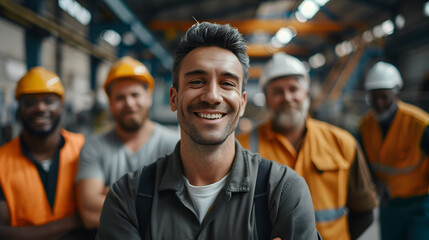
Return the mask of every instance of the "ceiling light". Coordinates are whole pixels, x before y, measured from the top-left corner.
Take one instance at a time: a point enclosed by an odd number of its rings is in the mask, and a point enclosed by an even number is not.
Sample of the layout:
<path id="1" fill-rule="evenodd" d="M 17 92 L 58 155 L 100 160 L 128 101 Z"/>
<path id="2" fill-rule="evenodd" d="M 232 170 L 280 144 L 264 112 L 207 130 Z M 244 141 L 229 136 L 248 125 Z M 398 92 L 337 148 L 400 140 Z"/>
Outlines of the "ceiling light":
<path id="1" fill-rule="evenodd" d="M 374 40 L 374 37 L 370 30 L 366 30 L 362 35 L 362 39 L 363 38 L 365 42 L 370 42 Z"/>
<path id="2" fill-rule="evenodd" d="M 384 33 L 380 25 L 376 25 L 373 29 L 372 32 L 374 36 L 374 37 L 379 38 L 383 37 L 384 35 Z"/>
<path id="3" fill-rule="evenodd" d="M 271 39 L 270 44 L 271 42 L 271 46 L 277 49 L 284 47 L 284 44 L 283 44 L 279 41 L 277 37 L 273 36 Z"/>
<path id="4" fill-rule="evenodd" d="M 398 29 L 402 29 L 405 25 L 405 17 L 402 15 L 400 14 L 396 16 L 395 19 L 395 24 Z"/>
<path id="5" fill-rule="evenodd" d="M 311 19 L 318 11 L 320 7 L 314 2 L 310 0 L 305 0 L 299 5 L 298 9 L 301 13 L 302 15 L 308 19 Z"/>
<path id="6" fill-rule="evenodd" d="M 137 39 L 134 33 L 130 32 L 127 32 L 123 34 L 122 40 L 125 45 L 129 46 L 134 45 L 137 41 Z"/>
<path id="7" fill-rule="evenodd" d="M 121 36 L 115 31 L 110 29 L 103 32 L 102 35 L 103 40 L 104 40 L 112 46 L 116 47 L 117 46 L 118 46 L 121 41 Z"/>
<path id="8" fill-rule="evenodd" d="M 324 55 L 320 53 L 318 53 L 309 58 L 309 62 L 312 68 L 318 68 L 322 66 L 326 63 L 326 59 Z"/>
<path id="9" fill-rule="evenodd" d="M 295 12 L 295 17 L 299 22 L 304 23 L 308 20 L 305 16 L 302 15 L 300 11 L 296 11 L 298 12 Z"/>
<path id="10" fill-rule="evenodd" d="M 394 25 L 392 21 L 391 20 L 387 20 L 385 21 L 381 24 L 381 28 L 383 32 L 385 35 L 389 35 L 393 34 L 394 30 Z"/>
<path id="11" fill-rule="evenodd" d="M 329 0 L 314 0 L 314 2 L 316 2 L 320 7 L 324 6 L 328 1 L 329 3 Z"/>
<path id="12" fill-rule="evenodd" d="M 278 40 L 278 41 L 284 45 L 285 45 L 291 41 L 294 36 L 294 35 L 290 29 L 285 27 L 281 28 L 280 28 L 275 35 L 275 36 Z"/>
<path id="13" fill-rule="evenodd" d="M 91 20 L 91 13 L 86 9 L 80 5 L 77 1 L 73 0 L 58 0 L 58 6 L 82 24 L 84 25 L 88 25 Z"/>

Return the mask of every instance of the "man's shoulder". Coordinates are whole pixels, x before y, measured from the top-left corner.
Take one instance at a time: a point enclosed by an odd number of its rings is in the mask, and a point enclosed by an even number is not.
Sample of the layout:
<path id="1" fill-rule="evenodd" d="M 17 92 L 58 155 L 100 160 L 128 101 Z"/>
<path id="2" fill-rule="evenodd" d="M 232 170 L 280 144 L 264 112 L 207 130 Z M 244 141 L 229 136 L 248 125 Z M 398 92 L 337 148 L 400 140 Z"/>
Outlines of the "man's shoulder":
<path id="1" fill-rule="evenodd" d="M 242 149 L 244 155 L 246 155 L 247 159 L 249 159 L 253 165 L 258 165 L 258 170 L 263 162 L 271 163 L 270 164 L 270 168 L 269 170 L 270 174 L 270 178 L 273 183 L 278 182 L 287 182 L 294 181 L 298 179 L 302 179 L 303 181 L 303 178 L 291 168 L 285 165 L 277 163 L 277 162 L 264 158 L 259 155 L 259 153 L 254 153 L 248 150 L 244 149 Z"/>
<path id="2" fill-rule="evenodd" d="M 19 152 L 20 147 L 19 142 L 19 137 L 17 137 L 15 138 L 1 146 L 0 147 L 0 158 L 2 158 L 16 154 L 18 152 Z"/>
<path id="3" fill-rule="evenodd" d="M 429 113 L 426 112 L 422 109 L 416 106 L 400 101 L 399 103 L 398 101 L 398 106 L 402 113 L 413 119 L 418 122 L 420 122 L 423 124 L 427 124 L 429 121 Z"/>
<path id="4" fill-rule="evenodd" d="M 107 147 L 115 144 L 116 141 L 114 140 L 118 137 L 115 136 L 117 136 L 114 130 L 110 130 L 110 131 L 97 134 L 95 134 L 88 136 L 86 141 L 85 144 L 85 145 L 96 146 L 107 146 Z"/>
<path id="5" fill-rule="evenodd" d="M 174 130 L 173 129 L 162 125 L 158 123 L 155 123 L 155 134 L 165 139 L 168 139 L 177 140 L 180 138 L 179 133 L 178 131 Z"/>

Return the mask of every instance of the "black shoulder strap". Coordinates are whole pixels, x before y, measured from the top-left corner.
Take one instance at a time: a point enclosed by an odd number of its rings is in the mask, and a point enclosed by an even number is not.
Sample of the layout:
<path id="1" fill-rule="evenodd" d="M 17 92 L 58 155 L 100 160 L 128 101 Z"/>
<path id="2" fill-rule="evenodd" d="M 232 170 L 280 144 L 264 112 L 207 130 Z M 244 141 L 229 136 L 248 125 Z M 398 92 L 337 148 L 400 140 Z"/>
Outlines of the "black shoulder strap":
<path id="1" fill-rule="evenodd" d="M 270 239 L 271 231 L 272 231 L 272 227 L 269 215 L 268 197 L 269 191 L 269 179 L 272 162 L 261 158 L 259 165 L 254 197 L 255 207 L 256 223 L 258 235 L 258 239 L 262 240 L 263 239 Z"/>
<path id="2" fill-rule="evenodd" d="M 137 218 L 139 226 L 139 232 L 142 240 L 145 239 L 147 227 L 149 226 L 154 192 L 156 176 L 156 162 L 144 167 L 140 176 L 138 188 L 135 203 Z"/>

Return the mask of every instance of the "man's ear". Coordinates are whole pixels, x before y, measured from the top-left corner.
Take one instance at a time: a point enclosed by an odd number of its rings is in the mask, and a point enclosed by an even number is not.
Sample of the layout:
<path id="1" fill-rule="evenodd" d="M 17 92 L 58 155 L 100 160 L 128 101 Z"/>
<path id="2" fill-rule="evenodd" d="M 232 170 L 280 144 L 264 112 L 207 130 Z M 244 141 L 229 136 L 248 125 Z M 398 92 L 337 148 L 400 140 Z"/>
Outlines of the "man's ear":
<path id="1" fill-rule="evenodd" d="M 170 106 L 172 112 L 173 110 L 173 112 L 177 110 L 177 89 L 174 87 L 170 87 L 169 93 L 170 97 Z"/>
<path id="2" fill-rule="evenodd" d="M 245 90 L 242 94 L 242 97 L 240 101 L 241 101 L 241 108 L 240 112 L 241 111 L 239 116 L 242 117 L 244 114 L 246 108 L 247 102 L 247 93 Z"/>

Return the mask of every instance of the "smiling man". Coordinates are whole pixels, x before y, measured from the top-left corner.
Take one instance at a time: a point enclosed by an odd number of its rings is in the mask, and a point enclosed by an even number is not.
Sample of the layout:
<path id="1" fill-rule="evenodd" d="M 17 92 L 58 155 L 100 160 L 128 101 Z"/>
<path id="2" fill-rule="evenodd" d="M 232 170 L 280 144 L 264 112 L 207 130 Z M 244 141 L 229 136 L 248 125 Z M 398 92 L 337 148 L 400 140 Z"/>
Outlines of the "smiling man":
<path id="1" fill-rule="evenodd" d="M 221 25 L 204 22 L 193 25 L 187 32 L 176 49 L 173 70 L 173 85 L 170 89 L 170 105 L 172 111 L 177 111 L 178 120 L 181 127 L 181 140 L 177 145 L 173 153 L 138 171 L 128 174 L 117 181 L 112 187 L 106 199 L 101 216 L 98 234 L 100 239 L 271 239 L 275 237 L 286 239 L 318 239 L 310 195 L 304 180 L 291 169 L 268 161 L 241 148 L 240 144 L 236 141 L 234 132 L 239 119 L 243 115 L 247 98 L 245 87 L 248 76 L 249 59 L 246 53 L 246 43 L 238 30 L 227 25 Z"/>
<path id="2" fill-rule="evenodd" d="M 178 133 L 150 120 L 149 113 L 152 102 L 152 95 L 155 82 L 148 70 L 142 63 L 130 57 L 123 57 L 112 65 L 104 85 L 105 91 L 109 99 L 109 106 L 115 120 L 115 128 L 104 134 L 90 138 L 84 146 L 80 156 L 78 172 L 76 179 L 79 208 L 84 223 L 87 228 L 94 228 L 98 226 L 102 207 L 108 190 L 111 184 L 124 174 L 156 161 L 157 158 L 172 152 L 179 138 Z"/>
<path id="3" fill-rule="evenodd" d="M 18 115 L 23 127 L 21 135 L 0 148 L 0 239 L 59 239 L 68 237 L 70 239 L 83 239 L 90 236 L 83 230 L 83 225 L 77 213 L 77 206 L 74 188 L 74 179 L 76 172 L 79 153 L 84 142 L 84 136 L 61 129 L 60 122 L 65 94 L 64 89 L 58 76 L 42 67 L 36 67 L 31 69 L 17 84 L 15 96 L 18 101 Z"/>

